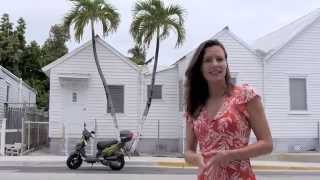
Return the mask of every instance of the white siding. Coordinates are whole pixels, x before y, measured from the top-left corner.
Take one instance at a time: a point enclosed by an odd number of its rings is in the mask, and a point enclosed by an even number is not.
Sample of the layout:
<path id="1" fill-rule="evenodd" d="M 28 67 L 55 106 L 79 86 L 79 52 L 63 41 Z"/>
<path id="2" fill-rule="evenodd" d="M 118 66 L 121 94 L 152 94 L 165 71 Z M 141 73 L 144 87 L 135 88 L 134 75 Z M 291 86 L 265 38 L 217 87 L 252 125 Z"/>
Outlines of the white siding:
<path id="1" fill-rule="evenodd" d="M 12 74 L 10 73 L 2 67 L 0 67 L 0 77 L 3 79 L 0 79 L 0 118 L 4 118 L 4 105 L 7 101 L 7 86 L 9 86 L 10 87 L 9 92 L 9 96 L 8 103 L 14 103 L 10 105 L 13 106 L 18 106 L 20 105 L 15 103 L 19 103 L 19 96 L 20 80 Z M 35 103 L 32 105 L 35 105 L 36 99 L 36 94 L 30 88 L 25 85 L 25 83 L 22 83 L 21 94 L 21 102 L 28 103 Z M 30 97 L 29 99 L 29 95 L 30 93 Z M 28 95 L 28 96 L 25 95 L 29 94 Z M 10 75 L 7 74 L 9 73 Z"/>
<path id="2" fill-rule="evenodd" d="M 6 100 L 6 84 L 4 80 L 2 79 L 0 79 L 0 119 L 4 118 L 4 103 Z M 0 78 L 1 76 L 1 71 L 0 73 Z"/>
<path id="3" fill-rule="evenodd" d="M 320 20 L 318 19 L 313 25 L 295 38 L 281 50 L 274 55 L 271 59 L 267 60 L 266 69 L 265 93 L 266 99 L 265 103 L 269 119 L 271 122 L 272 133 L 274 138 L 317 138 L 317 123 L 320 119 L 320 74 L 319 70 L 320 64 L 320 53 L 319 49 L 320 45 Z M 293 114 L 289 112 L 290 103 L 289 90 L 289 77 L 293 77 L 291 76 L 306 77 L 307 91 L 307 98 L 308 114 Z"/>
<path id="4" fill-rule="evenodd" d="M 9 87 L 9 97 L 8 102 L 11 103 L 18 103 L 19 101 L 19 83 L 7 76 L 5 76 L 7 84 Z"/>
<path id="5" fill-rule="evenodd" d="M 51 85 L 50 94 L 50 115 L 49 119 L 50 123 L 49 134 L 50 138 L 61 137 L 62 133 L 61 124 L 64 121 L 62 112 L 64 107 L 61 95 L 62 95 L 62 88 L 59 81 L 58 73 L 80 73 L 89 74 L 88 87 L 88 105 L 87 109 L 88 115 L 88 120 L 96 120 L 97 136 L 103 138 L 110 138 L 114 137 L 114 127 L 111 115 L 106 113 L 106 108 L 107 104 L 103 86 L 98 73 L 93 57 L 92 46 L 90 45 L 73 56 L 66 60 L 62 63 L 52 68 L 50 74 L 50 81 Z M 113 85 L 124 85 L 124 98 L 125 100 L 124 113 L 122 114 L 117 113 L 118 122 L 119 122 L 120 129 L 124 129 L 135 130 L 138 118 L 141 113 L 140 104 L 140 73 L 130 66 L 111 51 L 97 41 L 97 50 L 100 63 L 108 84 Z"/>
<path id="6" fill-rule="evenodd" d="M 178 75 L 177 68 L 173 68 L 156 73 L 156 78 L 155 85 L 162 85 L 162 99 L 153 99 L 152 101 L 150 110 L 146 121 L 143 128 L 142 137 L 145 138 L 157 138 L 158 128 L 158 119 L 160 123 L 160 128 L 159 135 L 160 133 L 160 138 L 164 138 L 173 139 L 179 138 L 182 130 L 180 122 L 180 118 L 178 116 L 179 109 L 178 102 Z M 147 85 L 151 83 L 151 75 L 148 75 L 145 80 L 143 87 L 143 108 L 145 107 L 145 103 L 147 98 Z"/>
<path id="7" fill-rule="evenodd" d="M 9 90 L 9 98 L 8 102 L 11 103 L 18 105 L 16 103 L 35 103 L 36 101 L 36 94 L 30 88 L 25 85 L 25 83 L 22 83 L 21 88 L 21 97 L 20 102 L 19 101 L 19 97 L 20 81 L 17 77 L 13 78 L 12 75 L 8 75 L 7 73 L 3 72 L 2 71 L 4 80 L 6 82 L 4 91 L 5 95 L 5 99 L 7 95 L 7 90 L 6 86 L 9 85 L 10 89 Z M 30 95 L 30 100 L 29 97 L 29 93 Z"/>

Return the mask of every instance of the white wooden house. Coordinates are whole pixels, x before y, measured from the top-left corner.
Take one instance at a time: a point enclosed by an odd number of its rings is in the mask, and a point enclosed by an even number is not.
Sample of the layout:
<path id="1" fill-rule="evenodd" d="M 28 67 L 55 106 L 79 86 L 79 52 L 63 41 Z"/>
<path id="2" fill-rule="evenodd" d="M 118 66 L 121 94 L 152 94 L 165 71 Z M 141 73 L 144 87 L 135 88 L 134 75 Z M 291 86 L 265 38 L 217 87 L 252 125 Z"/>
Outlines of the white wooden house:
<path id="1" fill-rule="evenodd" d="M 21 79 L 16 76 L 6 69 L 4 67 L 0 66 L 0 119 L 4 118 L 4 105 L 6 104 L 10 104 L 10 106 L 30 106 L 34 107 L 36 102 L 36 91 L 28 85 Z"/>
<path id="2" fill-rule="evenodd" d="M 101 81 L 94 63 L 91 40 L 80 47 L 43 68 L 43 70 L 50 78 L 49 120 L 49 127 L 50 147 L 52 152 L 60 154 L 67 151 L 79 138 L 83 122 L 86 122 L 90 127 L 95 129 L 97 134 L 96 140 L 103 140 L 115 138 L 113 121 L 111 116 L 107 109 L 106 99 Z M 97 50 L 102 69 L 105 75 L 108 84 L 110 85 L 112 97 L 115 105 L 120 129 L 127 129 L 135 131 L 137 127 L 137 121 L 140 120 L 142 112 L 144 109 L 147 92 L 149 75 L 108 44 L 97 36 Z M 139 147 L 147 151 L 155 151 L 155 140 L 158 136 L 157 130 L 158 120 L 160 120 L 161 129 L 160 133 L 162 137 L 168 137 L 167 141 L 177 138 L 176 131 L 178 123 L 172 122 L 172 115 L 174 115 L 174 121 L 177 121 L 177 111 L 174 110 L 177 105 L 172 98 L 176 98 L 175 85 L 175 80 L 162 80 L 161 77 L 165 79 L 172 79 L 176 73 L 175 69 L 159 72 L 158 80 L 156 81 L 158 94 L 161 90 L 167 94 L 160 95 L 155 94 L 155 96 L 161 96 L 154 100 L 150 111 L 151 119 L 147 121 L 142 134 L 143 138 Z M 170 104 L 173 108 L 165 105 Z M 176 148 L 172 151 L 178 151 Z"/>
<path id="3" fill-rule="evenodd" d="M 178 83 L 177 68 L 176 66 L 172 66 L 166 69 L 159 69 L 156 75 L 155 90 L 150 110 L 142 133 L 143 137 L 151 137 L 148 142 L 144 142 L 140 143 L 139 147 L 143 150 L 145 150 L 153 152 L 157 151 L 166 152 L 176 152 L 181 151 L 181 146 L 179 146 L 180 141 L 182 136 L 182 125 L 180 121 L 178 99 L 179 101 Z M 145 103 L 147 99 L 148 86 L 151 81 L 151 73 L 146 73 L 142 86 L 145 90 L 145 93 L 143 93 L 143 108 L 145 107 Z"/>
<path id="4" fill-rule="evenodd" d="M 251 47 L 241 40 L 226 28 L 214 36 L 213 39 L 219 39 L 225 46 L 228 53 L 228 62 L 230 67 L 231 75 L 238 84 L 246 83 L 254 87 L 261 96 L 263 101 L 272 133 L 274 145 L 274 152 L 300 152 L 314 150 L 319 150 L 320 108 L 319 98 L 320 80 L 320 9 L 316 10 L 277 30 L 255 41 Z M 184 74 L 186 67 L 192 56 L 192 51 L 176 62 L 179 70 L 179 81 L 184 80 Z"/>
<path id="5" fill-rule="evenodd" d="M 319 148 L 320 95 L 319 97 L 320 83 L 320 8 L 277 30 L 257 40 L 253 45 L 255 49 L 263 52 L 264 72 L 264 87 L 265 105 L 271 126 L 274 143 L 276 151 L 305 151 Z"/>
<path id="6" fill-rule="evenodd" d="M 13 122 L 9 122 L 9 120 L 5 120 L 5 109 L 8 107 L 36 107 L 36 91 L 28 85 L 21 79 L 16 76 L 6 69 L 0 65 L 0 132 L 0 154 L 4 154 L 4 148 L 5 144 L 11 143 L 18 138 L 18 142 L 21 142 L 21 134 L 18 133 L 21 132 L 21 124 L 19 125 Z"/>
<path id="7" fill-rule="evenodd" d="M 261 96 L 266 110 L 274 141 L 274 150 L 282 152 L 302 150 L 303 151 L 317 148 L 319 139 L 318 124 L 320 117 L 320 106 L 318 94 L 320 87 L 320 74 L 318 68 L 320 68 L 320 10 L 316 10 L 292 23 L 259 39 L 251 46 L 239 38 L 226 27 L 211 38 L 221 40 L 225 46 L 228 53 L 228 61 L 233 80 L 238 84 L 248 84 L 254 87 Z M 49 133 L 51 151 L 57 153 L 64 153 L 70 143 L 66 143 L 66 135 L 71 141 L 79 139 L 82 121 L 91 122 L 91 127 L 97 129 L 97 140 L 114 138 L 114 128 L 110 114 L 106 110 L 106 100 L 101 82 L 94 62 L 92 50 L 91 40 L 80 47 L 43 68 L 43 70 L 50 78 Z M 156 150 L 172 152 L 183 152 L 184 125 L 183 110 L 183 85 L 185 71 L 195 50 L 191 50 L 168 68 L 157 72 L 156 83 L 156 91 L 148 117 L 145 123 L 139 150 L 143 152 L 155 152 Z M 104 74 L 111 88 L 117 109 L 117 113 L 120 129 L 129 129 L 135 131 L 146 101 L 151 75 L 138 67 L 115 49 L 97 36 L 97 44 L 98 54 Z"/>

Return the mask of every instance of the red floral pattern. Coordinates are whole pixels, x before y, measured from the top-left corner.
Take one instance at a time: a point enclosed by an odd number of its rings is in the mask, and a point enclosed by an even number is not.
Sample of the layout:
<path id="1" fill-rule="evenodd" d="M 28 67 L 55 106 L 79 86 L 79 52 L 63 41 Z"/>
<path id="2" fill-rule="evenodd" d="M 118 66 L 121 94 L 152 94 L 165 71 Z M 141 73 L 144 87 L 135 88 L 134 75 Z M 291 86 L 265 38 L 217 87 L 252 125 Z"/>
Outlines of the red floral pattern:
<path id="1" fill-rule="evenodd" d="M 249 116 L 245 104 L 258 95 L 249 85 L 243 85 L 241 86 L 235 86 L 229 96 L 224 96 L 224 100 L 222 105 L 215 116 L 216 117 L 209 117 L 208 112 L 206 107 L 202 108 L 201 112 L 196 120 L 192 120 L 191 118 L 187 118 L 187 122 L 192 124 L 194 132 L 199 144 L 200 150 L 206 163 L 210 159 L 214 151 L 238 149 L 248 145 L 251 128 L 248 120 Z M 231 161 L 227 166 L 212 166 L 201 174 L 198 175 L 198 180 L 254 180 L 256 179 L 251 167 L 250 160 L 246 160 Z"/>

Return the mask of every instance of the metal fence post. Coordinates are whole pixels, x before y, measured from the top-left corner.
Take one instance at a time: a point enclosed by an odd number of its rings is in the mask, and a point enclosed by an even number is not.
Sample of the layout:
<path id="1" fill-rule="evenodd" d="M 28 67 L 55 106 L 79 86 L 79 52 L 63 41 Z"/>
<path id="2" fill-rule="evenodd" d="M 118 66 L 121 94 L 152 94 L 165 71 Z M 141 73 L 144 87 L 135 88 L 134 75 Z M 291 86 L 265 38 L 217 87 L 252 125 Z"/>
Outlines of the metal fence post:
<path id="1" fill-rule="evenodd" d="M 158 119 L 157 124 L 157 151 L 159 154 L 160 150 L 160 122 Z"/>
<path id="2" fill-rule="evenodd" d="M 31 126 L 31 122 L 29 119 L 28 124 L 28 138 L 27 136 L 28 140 L 27 149 L 30 150 L 30 136 Z"/>
<path id="3" fill-rule="evenodd" d="M 40 123 L 37 123 L 37 145 L 39 148 L 40 144 Z M 38 120 L 38 122 L 39 122 L 39 121 Z"/>
<path id="4" fill-rule="evenodd" d="M 67 136 L 65 123 L 63 123 L 62 126 L 63 126 L 62 129 L 64 139 L 64 143 L 65 155 L 68 155 L 68 141 Z"/>
<path id="5" fill-rule="evenodd" d="M 318 135 L 317 133 L 318 136 L 318 153 L 320 150 L 320 119 L 317 124 L 318 125 L 317 130 Z"/>
<path id="6" fill-rule="evenodd" d="M 1 136 L 0 143 L 0 153 L 1 155 L 5 155 L 5 143 L 6 145 L 5 141 L 6 137 L 5 139 L 6 131 L 6 118 L 3 118 L 3 119 L 0 125 L 1 125 L 0 128 L 0 138 Z"/>
<path id="7" fill-rule="evenodd" d="M 24 125 L 26 117 L 25 119 L 25 113 L 24 113 L 21 119 L 21 153 L 24 152 L 25 148 L 25 125 Z"/>
<path id="8" fill-rule="evenodd" d="M 183 121 L 182 124 L 182 154 L 186 153 L 185 152 L 185 139 L 186 133 L 185 135 L 186 131 L 186 121 Z"/>
<path id="9" fill-rule="evenodd" d="M 93 124 L 94 122 L 93 131 L 95 131 L 95 135 L 94 135 L 95 138 L 93 138 L 91 141 L 91 145 L 90 143 L 91 147 L 90 150 L 91 148 L 91 153 L 93 156 L 95 152 L 94 151 L 94 146 L 95 142 L 96 134 L 96 119 L 94 119 Z"/>

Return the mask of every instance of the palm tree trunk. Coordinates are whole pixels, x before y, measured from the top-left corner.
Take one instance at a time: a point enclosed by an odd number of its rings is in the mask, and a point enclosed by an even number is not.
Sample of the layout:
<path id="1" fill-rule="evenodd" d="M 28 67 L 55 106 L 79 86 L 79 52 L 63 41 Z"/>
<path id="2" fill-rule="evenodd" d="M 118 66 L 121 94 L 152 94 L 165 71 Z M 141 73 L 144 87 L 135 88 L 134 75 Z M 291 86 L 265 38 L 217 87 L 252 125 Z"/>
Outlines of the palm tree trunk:
<path id="1" fill-rule="evenodd" d="M 146 104 L 142 117 L 138 124 L 137 132 L 136 137 L 130 150 L 132 154 L 134 152 L 138 144 L 143 127 L 144 123 L 146 119 L 151 105 L 153 92 L 155 83 L 156 72 L 157 68 L 158 60 L 159 49 L 160 47 L 159 28 L 157 28 L 157 32 L 156 45 L 155 57 L 153 69 L 152 73 L 151 86 L 150 91 Z"/>
<path id="2" fill-rule="evenodd" d="M 94 57 L 95 63 L 97 67 L 99 75 L 102 81 L 105 92 L 105 94 L 107 99 L 108 105 L 106 106 L 110 105 L 111 112 L 111 116 L 112 116 L 115 127 L 115 131 L 118 141 L 120 141 L 120 135 L 118 123 L 116 116 L 115 109 L 112 100 L 109 88 L 105 78 L 101 69 L 101 67 L 98 59 L 96 47 L 95 33 L 94 28 L 94 22 L 95 21 L 91 20 L 92 39 L 92 44 Z"/>
<path id="3" fill-rule="evenodd" d="M 158 62 L 159 46 L 160 41 L 159 36 L 159 29 L 157 29 L 157 37 L 156 44 L 155 59 L 153 69 L 151 83 L 150 94 L 148 98 L 148 101 L 147 101 L 145 110 L 143 115 L 146 116 L 147 116 L 147 115 L 149 111 L 149 109 L 151 105 L 153 92 L 154 90 L 155 81 L 157 66 Z"/>

